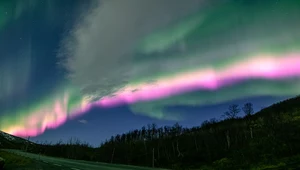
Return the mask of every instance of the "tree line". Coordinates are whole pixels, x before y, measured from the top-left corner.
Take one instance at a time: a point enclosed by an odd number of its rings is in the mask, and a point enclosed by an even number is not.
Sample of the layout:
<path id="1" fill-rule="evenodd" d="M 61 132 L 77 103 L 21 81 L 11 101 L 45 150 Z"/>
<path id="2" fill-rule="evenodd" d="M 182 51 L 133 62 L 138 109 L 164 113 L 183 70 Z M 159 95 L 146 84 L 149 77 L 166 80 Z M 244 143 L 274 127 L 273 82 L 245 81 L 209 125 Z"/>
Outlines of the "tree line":
<path id="1" fill-rule="evenodd" d="M 73 138 L 66 143 L 60 142 L 54 144 L 48 143 L 39 144 L 28 148 L 28 151 L 52 156 L 83 160 L 132 165 L 176 169 L 210 168 L 217 169 L 244 169 L 257 163 L 272 164 L 282 158 L 297 156 L 300 152 L 300 125 L 300 98 L 298 97 L 282 102 L 278 103 L 262 110 L 255 114 L 251 103 L 246 103 L 241 107 L 235 104 L 230 105 L 223 115 L 223 119 L 219 120 L 214 118 L 203 122 L 200 126 L 190 128 L 182 127 L 178 122 L 171 126 L 167 126 L 159 127 L 155 124 L 149 124 L 141 128 L 113 136 L 104 142 L 97 148 L 93 148 L 89 144 Z M 241 112 L 245 113 L 243 117 L 237 117 Z"/>

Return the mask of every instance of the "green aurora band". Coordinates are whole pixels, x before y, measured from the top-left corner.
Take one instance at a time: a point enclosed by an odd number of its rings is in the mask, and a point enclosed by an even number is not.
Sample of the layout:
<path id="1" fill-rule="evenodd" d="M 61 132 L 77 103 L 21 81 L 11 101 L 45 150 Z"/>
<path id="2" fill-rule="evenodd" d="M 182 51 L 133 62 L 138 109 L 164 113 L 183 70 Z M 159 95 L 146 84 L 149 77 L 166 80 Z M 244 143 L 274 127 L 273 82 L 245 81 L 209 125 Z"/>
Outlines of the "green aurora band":
<path id="1" fill-rule="evenodd" d="M 35 103 L 34 107 L 19 109 L 15 114 L 5 114 L 0 119 L 0 129 L 6 132 L 20 136 L 35 136 L 43 133 L 46 129 L 58 127 L 72 117 L 86 112 L 92 107 L 111 107 L 121 104 L 129 104 L 134 113 L 141 113 L 159 119 L 181 120 L 184 116 L 180 113 L 169 113 L 164 109 L 166 106 L 181 105 L 199 106 L 209 104 L 215 104 L 246 97 L 266 95 L 277 96 L 296 95 L 300 93 L 300 70 L 295 66 L 300 65 L 300 22 L 297 22 L 300 15 L 300 0 L 290 0 L 274 2 L 269 0 L 263 1 L 237 1 L 233 0 L 211 6 L 169 26 L 161 28 L 153 33 L 141 38 L 132 54 L 133 58 L 132 65 L 124 63 L 124 67 L 135 69 L 128 82 L 114 93 L 107 96 L 97 96 L 98 101 L 91 102 L 92 94 L 81 94 L 75 85 L 65 84 L 58 86 L 58 91 L 52 96 L 48 96 L 40 103 Z M 2 17 L 0 21 L 0 29 L 5 21 Z M 194 86 L 195 81 L 200 86 Z M 170 92 L 166 94 L 162 92 Z"/>

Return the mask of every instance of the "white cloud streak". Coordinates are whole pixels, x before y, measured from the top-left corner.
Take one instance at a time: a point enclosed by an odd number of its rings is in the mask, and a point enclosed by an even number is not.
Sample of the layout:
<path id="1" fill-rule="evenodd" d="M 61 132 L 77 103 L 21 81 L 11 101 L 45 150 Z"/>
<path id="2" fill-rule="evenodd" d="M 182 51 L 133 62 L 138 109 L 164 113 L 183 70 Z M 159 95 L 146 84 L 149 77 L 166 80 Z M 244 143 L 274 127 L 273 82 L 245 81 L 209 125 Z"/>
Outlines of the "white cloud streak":
<path id="1" fill-rule="evenodd" d="M 132 74 L 133 71 L 132 54 L 137 42 L 140 38 L 156 29 L 162 28 L 184 16 L 193 12 L 199 8 L 203 0 L 192 0 L 188 1 L 176 0 L 128 0 L 124 1 L 116 0 L 104 0 L 102 1 L 96 1 L 93 8 L 86 10 L 69 35 L 63 41 L 61 53 L 66 59 L 63 64 L 71 74 L 70 75 L 72 82 L 81 88 L 85 94 L 93 94 L 97 93 L 96 97 L 107 95 L 121 87 L 133 79 Z"/>
<path id="2" fill-rule="evenodd" d="M 79 123 L 86 124 L 88 123 L 88 121 L 84 119 L 80 119 L 82 120 L 78 120 Z"/>

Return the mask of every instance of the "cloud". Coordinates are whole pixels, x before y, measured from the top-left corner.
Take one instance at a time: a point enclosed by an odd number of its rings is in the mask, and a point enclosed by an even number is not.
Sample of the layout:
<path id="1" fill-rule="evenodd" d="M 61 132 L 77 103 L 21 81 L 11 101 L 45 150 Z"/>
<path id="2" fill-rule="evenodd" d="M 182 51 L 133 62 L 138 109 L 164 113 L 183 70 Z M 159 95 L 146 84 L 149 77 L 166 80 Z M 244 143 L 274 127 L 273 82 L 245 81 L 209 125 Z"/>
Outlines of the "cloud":
<path id="1" fill-rule="evenodd" d="M 78 120 L 79 123 L 86 124 L 88 123 L 88 121 L 84 119 L 80 119 L 82 120 Z"/>
<path id="2" fill-rule="evenodd" d="M 133 52 L 140 38 L 157 29 L 162 28 L 175 21 L 198 9 L 203 0 L 196 0 L 185 2 L 181 0 L 153 0 L 149 1 L 131 0 L 124 1 L 114 0 L 105 0 L 95 4 L 93 8 L 86 10 L 76 25 L 70 32 L 63 42 L 60 55 L 64 57 L 63 64 L 71 74 L 69 76 L 74 84 L 81 87 L 85 94 L 93 94 L 97 93 L 98 97 L 107 95 L 127 84 L 134 79 L 133 75 L 134 69 L 134 63 L 132 60 Z"/>
<path id="3" fill-rule="evenodd" d="M 124 1 L 112 0 L 105 0 L 95 4 L 93 8 L 87 9 L 68 36 L 64 39 L 60 53 L 62 57 L 62 63 L 69 72 L 69 77 L 73 84 L 82 88 L 81 92 L 94 100 L 107 96 L 118 96 L 115 92 L 119 93 L 121 89 L 130 89 L 133 93 L 142 94 L 141 89 L 137 88 L 131 89 L 134 85 L 148 82 L 159 88 L 163 89 L 168 82 L 156 85 L 157 80 L 166 79 L 177 74 L 195 70 L 212 70 L 212 77 L 216 71 L 221 75 L 227 73 L 222 73 L 223 69 L 232 67 L 251 70 L 254 68 L 246 68 L 238 64 L 261 55 L 252 66 L 260 67 L 259 62 L 268 59 L 269 55 L 273 58 L 280 58 L 290 52 L 299 52 L 299 22 L 295 22 L 300 12 L 291 1 L 282 2 L 276 6 L 269 8 L 271 1 L 247 4 L 241 1 L 225 1 L 221 3 L 214 3 L 208 4 L 209 1 L 199 0 L 190 1 L 174 0 L 153 0 L 149 1 L 133 0 Z M 207 102 L 215 103 L 242 97 L 260 95 L 286 95 L 298 92 L 296 87 L 283 91 L 278 87 L 282 82 L 278 80 L 269 81 L 268 87 L 263 83 L 251 84 L 251 88 L 258 88 L 252 93 L 246 92 L 245 86 L 233 86 L 242 90 L 238 93 L 233 89 L 228 90 L 216 89 L 195 93 L 199 96 L 187 94 L 173 96 L 140 103 L 136 99 L 130 106 L 135 113 L 143 114 L 160 119 L 173 119 L 164 107 L 176 104 L 201 105 Z M 189 82 L 183 78 L 175 81 L 184 84 Z M 210 78 L 210 74 L 199 77 L 199 80 Z M 124 96 L 124 100 L 133 101 L 133 97 Z M 171 94 L 178 89 L 168 89 Z M 269 75 L 264 72 L 265 77 L 259 77 L 263 79 Z M 140 99 L 148 96 L 141 95 Z M 194 77 L 188 77 L 190 81 Z M 285 15 L 287 11 L 290 15 Z M 235 75 L 231 75 L 233 80 Z"/>

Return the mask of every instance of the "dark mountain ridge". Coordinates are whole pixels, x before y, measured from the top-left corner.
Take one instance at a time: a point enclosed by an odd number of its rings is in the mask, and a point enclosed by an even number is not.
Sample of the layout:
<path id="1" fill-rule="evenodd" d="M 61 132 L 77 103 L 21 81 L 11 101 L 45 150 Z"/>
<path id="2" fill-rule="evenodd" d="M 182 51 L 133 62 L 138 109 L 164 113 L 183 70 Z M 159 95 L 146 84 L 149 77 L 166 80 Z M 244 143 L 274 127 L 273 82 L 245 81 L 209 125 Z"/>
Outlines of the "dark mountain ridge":
<path id="1" fill-rule="evenodd" d="M 11 149 L 23 149 L 28 145 L 26 144 L 34 145 L 34 143 L 22 138 L 15 136 L 9 134 L 2 131 L 0 131 L 0 148 Z"/>

